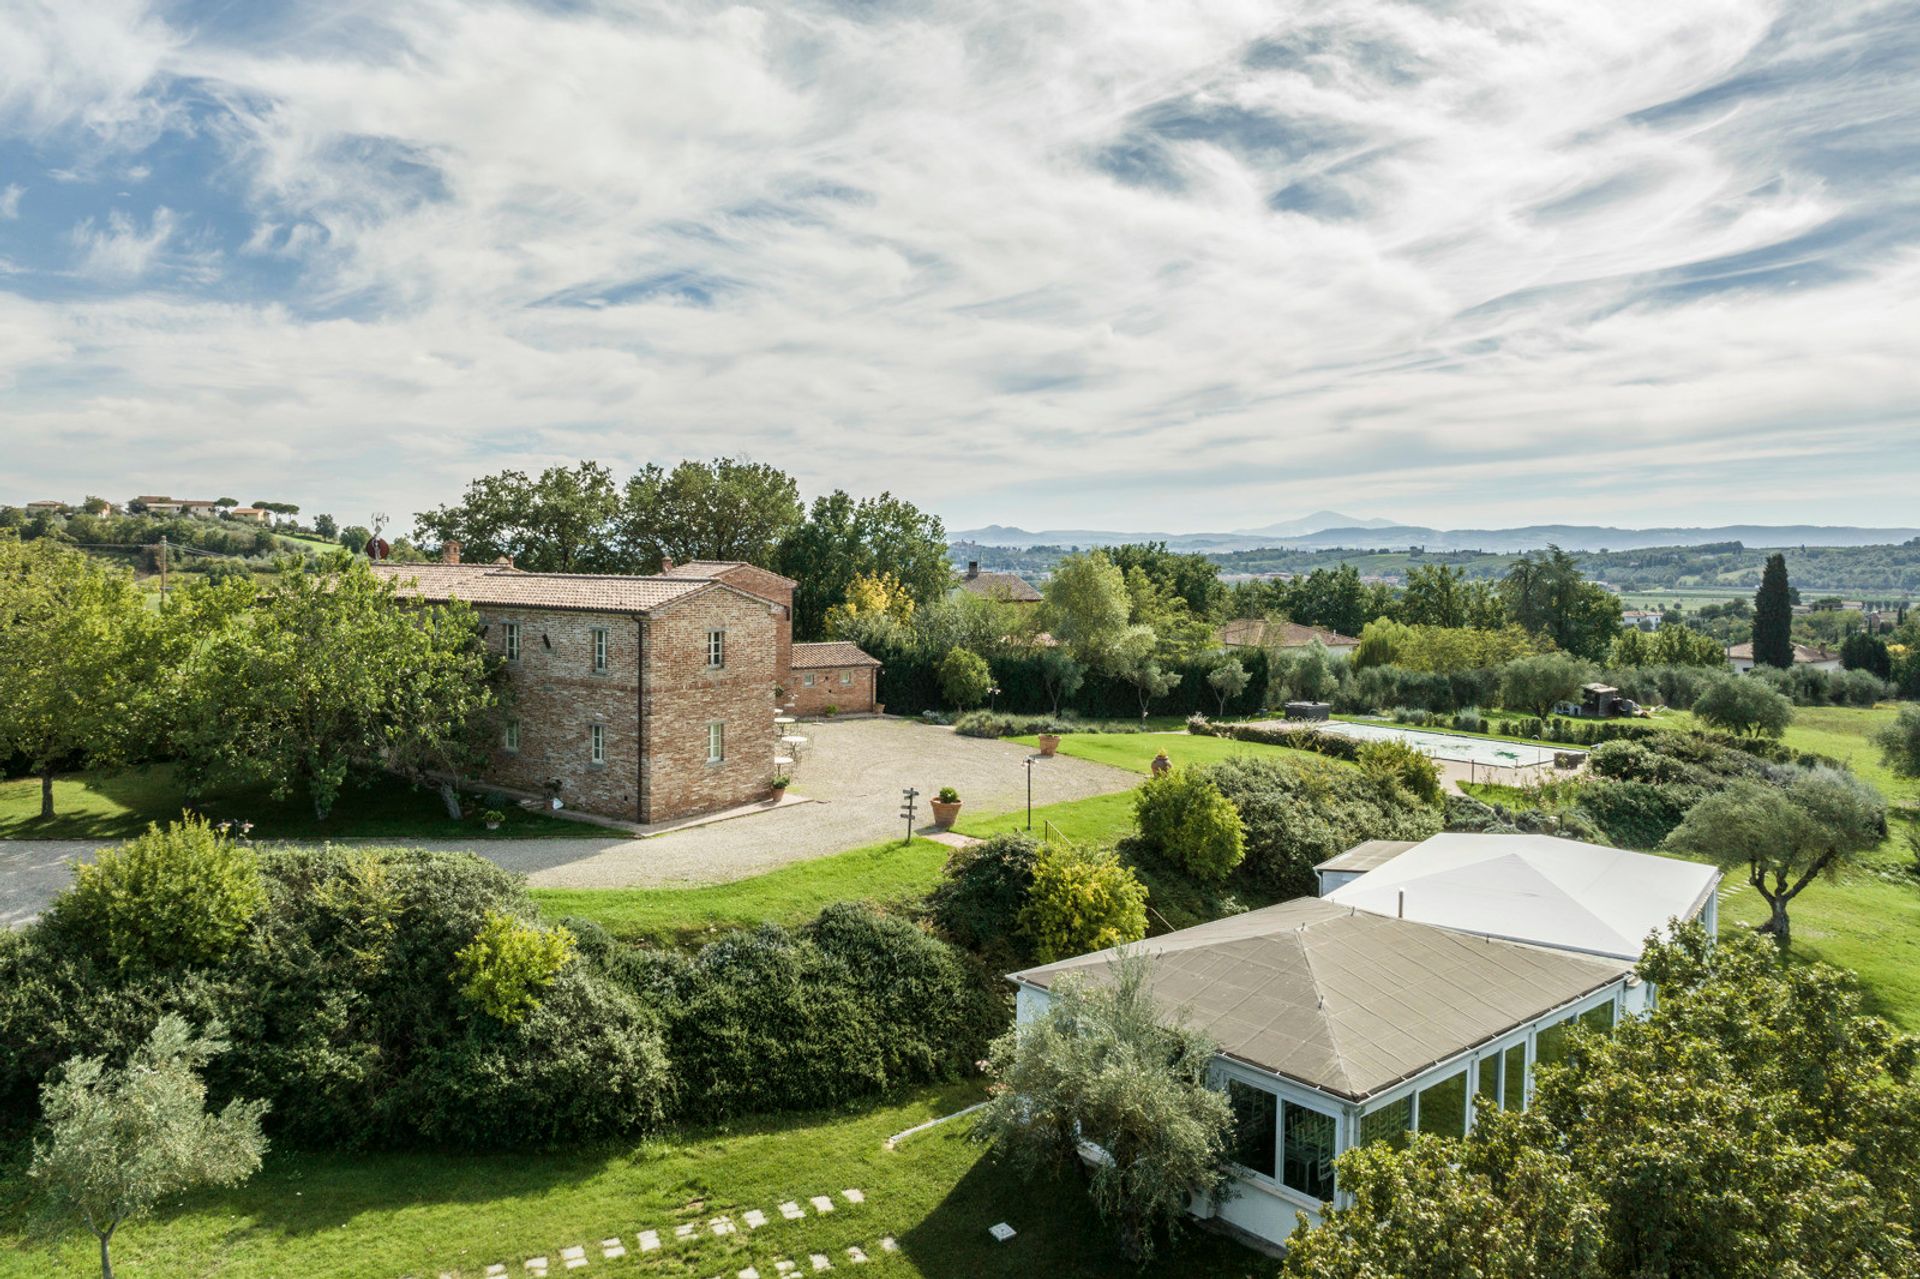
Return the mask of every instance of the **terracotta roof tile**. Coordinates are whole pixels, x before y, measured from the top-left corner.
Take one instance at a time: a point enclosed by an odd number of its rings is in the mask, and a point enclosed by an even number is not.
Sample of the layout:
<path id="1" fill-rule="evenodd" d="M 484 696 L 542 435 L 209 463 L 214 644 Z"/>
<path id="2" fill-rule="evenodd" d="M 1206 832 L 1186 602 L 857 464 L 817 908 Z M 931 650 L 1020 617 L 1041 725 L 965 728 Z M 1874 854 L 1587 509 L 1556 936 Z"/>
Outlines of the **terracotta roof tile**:
<path id="1" fill-rule="evenodd" d="M 959 582 L 960 588 L 979 595 L 1023 603 L 1040 602 L 1044 596 L 1024 579 L 1015 574 L 1000 572 L 980 572 L 969 576 L 963 576 Z"/>
<path id="2" fill-rule="evenodd" d="M 375 572 L 398 582 L 400 593 L 438 602 L 456 598 L 471 604 L 589 612 L 643 614 L 713 586 L 709 579 L 675 579 L 656 576 L 590 575 L 530 573 L 498 565 L 399 564 L 385 563 L 372 566 Z"/>
<path id="3" fill-rule="evenodd" d="M 854 643 L 846 641 L 796 643 L 792 645 L 791 666 L 795 669 L 817 669 L 827 667 L 870 666 L 878 667 L 883 664 L 863 651 Z"/>

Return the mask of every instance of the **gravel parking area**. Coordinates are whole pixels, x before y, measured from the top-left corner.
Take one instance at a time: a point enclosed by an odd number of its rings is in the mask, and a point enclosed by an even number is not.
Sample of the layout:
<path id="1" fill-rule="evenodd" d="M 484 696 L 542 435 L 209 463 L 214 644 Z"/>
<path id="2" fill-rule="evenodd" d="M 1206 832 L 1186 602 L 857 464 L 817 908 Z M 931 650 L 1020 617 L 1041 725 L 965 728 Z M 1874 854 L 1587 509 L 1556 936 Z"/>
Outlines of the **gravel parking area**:
<path id="1" fill-rule="evenodd" d="M 506 840 L 475 845 L 443 840 L 406 841 L 430 848 L 470 849 L 544 887 L 611 887 L 685 885 L 722 882 L 901 835 L 905 825 L 898 815 L 903 787 L 918 788 L 923 830 L 931 830 L 927 801 L 941 786 L 954 786 L 972 814 L 1012 811 L 1026 803 L 1026 748 L 1010 742 L 959 737 L 948 730 L 897 718 L 811 722 L 798 729 L 812 740 L 794 770 L 793 793 L 814 800 L 642 839 L 597 833 L 583 825 L 581 836 Z M 84 859 L 100 841 L 0 841 L 0 926 L 19 926 L 34 917 L 71 879 L 70 858 Z M 1131 772 L 1064 756 L 1036 761 L 1032 772 L 1035 806 L 1131 789 L 1141 779 Z"/>

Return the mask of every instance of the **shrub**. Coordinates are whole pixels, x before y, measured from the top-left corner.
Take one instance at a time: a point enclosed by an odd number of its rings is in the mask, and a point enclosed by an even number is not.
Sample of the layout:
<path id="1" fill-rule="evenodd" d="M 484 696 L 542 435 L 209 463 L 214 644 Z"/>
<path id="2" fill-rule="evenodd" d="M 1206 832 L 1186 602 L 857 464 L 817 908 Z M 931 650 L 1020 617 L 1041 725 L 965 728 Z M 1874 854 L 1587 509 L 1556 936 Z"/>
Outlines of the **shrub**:
<path id="1" fill-rule="evenodd" d="M 944 657 L 938 666 L 938 678 L 942 694 L 948 704 L 959 710 L 970 709 L 986 701 L 992 688 L 992 678 L 987 662 L 978 654 L 963 648 L 954 648 Z"/>
<path id="2" fill-rule="evenodd" d="M 53 927 L 123 970 L 166 971 L 180 966 L 218 964 L 239 944 L 266 901 L 255 852 L 215 831 L 203 818 L 185 814 L 180 822 L 149 826 L 146 832 L 118 847 L 101 849 L 92 865 L 78 865 L 75 884 L 57 900 L 52 912 Z"/>
<path id="3" fill-rule="evenodd" d="M 1890 770 L 1903 777 L 1920 777 L 1920 707 L 1905 706 L 1900 709 L 1894 722 L 1881 729 L 1874 737 L 1884 763 Z"/>
<path id="4" fill-rule="evenodd" d="M 1541 717 L 1546 717 L 1557 703 L 1571 699 L 1592 676 L 1593 668 L 1583 660 L 1566 653 L 1548 653 L 1509 662 L 1501 671 L 1501 703 L 1509 708 L 1528 710 Z"/>
<path id="5" fill-rule="evenodd" d="M 1174 769 L 1141 785 L 1135 792 L 1135 815 L 1142 839 L 1153 849 L 1201 881 L 1221 881 L 1242 861 L 1245 851 L 1244 831 L 1237 811 L 1212 782 L 1191 769 Z"/>
<path id="6" fill-rule="evenodd" d="M 1682 823 L 1688 811 L 1706 793 L 1697 787 L 1622 780 L 1590 783 L 1582 791 L 1577 807 L 1617 846 L 1640 849 L 1655 849 Z"/>
<path id="7" fill-rule="evenodd" d="M 1036 716 L 975 710 L 956 717 L 953 724 L 956 734 L 982 738 L 999 738 L 1061 732 L 1068 727 L 1063 721 L 1047 716 Z"/>
<path id="8" fill-rule="evenodd" d="M 1475 733 L 1483 733 L 1487 731 L 1487 720 L 1477 708 L 1469 707 L 1455 714 L 1450 724 L 1456 731 Z"/>
<path id="9" fill-rule="evenodd" d="M 1788 698 L 1773 689 L 1762 679 L 1734 677 L 1719 681 L 1700 695 L 1692 712 L 1707 724 L 1731 733 L 1775 737 L 1780 736 L 1793 719 L 1793 707 Z"/>
<path id="10" fill-rule="evenodd" d="M 1363 773 L 1393 791 L 1408 795 L 1422 803 L 1437 806 L 1443 801 L 1439 766 L 1432 758 L 1404 741 L 1384 739 L 1364 743 L 1359 750 L 1357 761 Z"/>
<path id="11" fill-rule="evenodd" d="M 1016 964 L 1031 958 L 1017 926 L 1017 915 L 1025 905 L 1032 886 L 1038 846 L 1029 834 L 1016 832 L 1000 834 L 955 853 L 946 866 L 944 878 L 929 899 L 930 914 L 941 931 L 955 943 L 979 954 L 1009 954 Z"/>
<path id="12" fill-rule="evenodd" d="M 1028 902 L 1018 920 L 1038 962 L 1048 962 L 1138 940 L 1146 934 L 1145 888 L 1111 849 L 1081 850 L 1065 844 L 1047 847 L 1036 860 Z"/>
<path id="13" fill-rule="evenodd" d="M 1266 891 L 1283 896 L 1311 896 L 1315 889 L 1313 866 L 1367 839 L 1419 840 L 1439 832 L 1442 818 L 1438 809 L 1383 790 L 1357 771 L 1304 766 L 1288 759 L 1242 757 L 1211 764 L 1203 771 L 1238 810 L 1245 832 L 1246 856 L 1237 874 Z"/>
<path id="14" fill-rule="evenodd" d="M 563 926 L 549 932 L 491 909 L 471 943 L 457 953 L 453 979 L 463 997 L 499 1022 L 512 1024 L 523 1020 L 538 1004 L 540 996 L 574 956 L 575 936 Z"/>

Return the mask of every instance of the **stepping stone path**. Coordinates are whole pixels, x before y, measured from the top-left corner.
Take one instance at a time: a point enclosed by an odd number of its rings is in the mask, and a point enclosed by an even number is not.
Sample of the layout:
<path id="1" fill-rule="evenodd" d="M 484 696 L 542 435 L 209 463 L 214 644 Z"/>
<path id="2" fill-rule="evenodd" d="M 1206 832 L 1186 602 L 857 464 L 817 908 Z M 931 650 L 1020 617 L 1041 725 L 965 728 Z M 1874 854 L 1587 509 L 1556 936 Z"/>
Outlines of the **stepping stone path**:
<path id="1" fill-rule="evenodd" d="M 820 1195 L 811 1197 L 810 1201 L 816 1213 L 824 1215 L 834 1211 L 834 1203 L 830 1196 Z"/>
<path id="2" fill-rule="evenodd" d="M 863 1203 L 865 1197 L 863 1191 L 856 1188 L 851 1188 L 841 1191 L 842 1196 L 848 1203 L 857 1205 Z"/>
<path id="3" fill-rule="evenodd" d="M 889 1235 L 881 1239 L 880 1245 L 883 1251 L 891 1253 L 899 1251 L 899 1247 L 895 1239 Z"/>
<path id="4" fill-rule="evenodd" d="M 485 1279 L 502 1279 L 507 1273 L 507 1267 L 503 1264 L 496 1263 L 487 1266 L 485 1272 Z"/>
<path id="5" fill-rule="evenodd" d="M 865 1252 L 857 1246 L 849 1246 L 846 1251 L 851 1261 L 857 1264 L 866 1263 L 868 1258 Z"/>
<path id="6" fill-rule="evenodd" d="M 571 1270 L 583 1268 L 588 1264 L 584 1246 L 573 1246 L 562 1249 L 561 1256 L 565 1269 Z"/>
<path id="7" fill-rule="evenodd" d="M 737 1272 L 737 1279 L 761 1279 L 756 1268 L 750 1266 Z"/>
<path id="8" fill-rule="evenodd" d="M 832 1269 L 830 1260 L 825 1254 L 813 1253 L 810 1257 L 810 1262 L 813 1270 L 817 1272 Z"/>
<path id="9" fill-rule="evenodd" d="M 660 1237 L 657 1231 L 651 1230 L 643 1230 L 638 1237 L 638 1245 L 642 1253 L 659 1249 L 661 1245 Z"/>
<path id="10" fill-rule="evenodd" d="M 675 1238 L 680 1239 L 692 1238 L 697 1229 L 697 1223 L 688 1222 L 675 1227 Z"/>
<path id="11" fill-rule="evenodd" d="M 730 1218 L 726 1216 L 713 1218 L 709 1225 L 712 1234 L 716 1236 L 724 1236 L 736 1232 L 736 1227 Z"/>
<path id="12" fill-rule="evenodd" d="M 548 1259 L 544 1257 L 539 1257 L 526 1260 L 524 1264 L 525 1268 L 530 1275 L 537 1276 L 546 1276 L 548 1271 Z"/>
<path id="13" fill-rule="evenodd" d="M 777 1275 L 785 1275 L 795 1271 L 797 1269 L 796 1265 L 793 1261 L 786 1259 L 781 1259 L 775 1261 L 775 1270 Z"/>
<path id="14" fill-rule="evenodd" d="M 790 1201 L 779 1204 L 779 1210 L 785 1220 L 796 1220 L 801 1218 L 805 1215 L 803 1210 L 799 1208 L 797 1202 Z"/>
<path id="15" fill-rule="evenodd" d="M 600 1246 L 605 1260 L 613 1260 L 626 1256 L 626 1249 L 617 1237 L 603 1240 Z"/>
<path id="16" fill-rule="evenodd" d="M 758 1229 L 766 1224 L 767 1220 L 766 1215 L 760 1209 L 750 1209 L 743 1214 L 743 1218 L 749 1229 Z"/>

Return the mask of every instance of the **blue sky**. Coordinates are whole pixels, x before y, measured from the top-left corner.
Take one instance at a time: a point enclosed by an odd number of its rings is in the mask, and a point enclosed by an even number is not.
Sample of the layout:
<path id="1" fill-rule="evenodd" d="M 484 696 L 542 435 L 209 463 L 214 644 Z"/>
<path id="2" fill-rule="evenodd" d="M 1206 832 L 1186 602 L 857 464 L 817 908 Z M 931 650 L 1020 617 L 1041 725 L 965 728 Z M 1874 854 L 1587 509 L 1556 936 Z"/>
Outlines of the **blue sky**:
<path id="1" fill-rule="evenodd" d="M 728 452 L 782 464 L 806 489 L 895 490 L 964 525 L 1213 529 L 1262 525 L 1324 507 L 1427 524 L 1811 522 L 1905 524 L 1920 512 L 1920 4 L 1697 0 L 1222 3 L 1110 0 L 713 4 L 11 0 L 0 17 L 0 500 L 158 492 L 290 499 L 350 520 L 436 505 L 479 472 L 596 457 L 618 468 Z"/>

